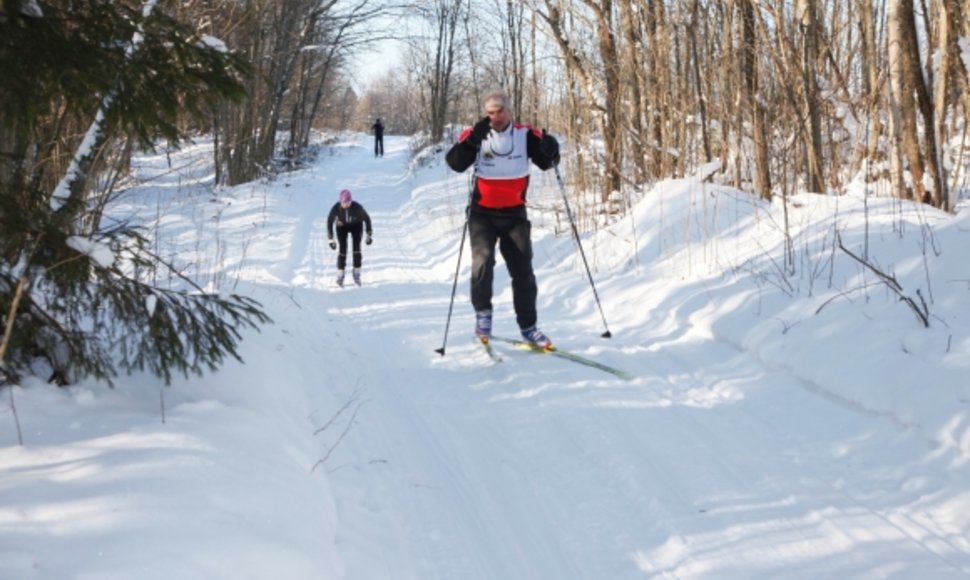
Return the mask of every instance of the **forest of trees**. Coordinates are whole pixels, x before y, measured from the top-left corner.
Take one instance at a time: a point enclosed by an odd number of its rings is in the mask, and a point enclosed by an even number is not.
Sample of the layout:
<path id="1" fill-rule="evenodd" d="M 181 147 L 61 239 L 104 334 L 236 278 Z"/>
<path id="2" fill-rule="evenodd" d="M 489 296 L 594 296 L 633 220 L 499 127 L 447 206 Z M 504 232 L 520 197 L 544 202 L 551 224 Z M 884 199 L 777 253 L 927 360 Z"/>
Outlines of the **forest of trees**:
<path id="1" fill-rule="evenodd" d="M 494 85 L 511 90 L 520 119 L 554 130 L 570 143 L 599 143 L 598 149 L 573 147 L 566 159 L 578 167 L 571 175 L 588 177 L 577 188 L 598 193 L 600 201 L 617 200 L 621 209 L 645 182 L 687 175 L 716 162 L 718 179 L 769 200 L 797 191 L 839 194 L 853 179 L 872 184 L 874 193 L 914 199 L 951 211 L 959 191 L 967 189 L 968 117 L 970 113 L 970 21 L 966 2 L 897 0 L 550 0 L 437 2 L 422 3 L 436 8 L 421 14 L 426 34 L 413 36 L 405 95 L 421 89 L 426 130 L 437 139 L 437 128 L 451 122 L 468 123 L 476 117 L 478 94 Z M 444 91 L 451 107 L 436 106 Z"/>
<path id="2" fill-rule="evenodd" d="M 197 290 L 188 279 L 180 289 L 159 287 L 157 271 L 170 266 L 149 252 L 139 231 L 101 220 L 137 148 L 172 147 L 195 134 L 213 136 L 214 187 L 243 183 L 300 163 L 322 131 L 367 131 L 375 116 L 384 119 L 389 133 L 415 135 L 415 147 L 439 144 L 454 125 L 469 124 L 481 115 L 480 95 L 497 86 L 510 91 L 518 119 L 562 137 L 573 190 L 591 193 L 605 213 L 623 212 L 653 181 L 700 173 L 769 201 L 800 191 L 839 195 L 852 182 L 864 182 L 874 194 L 912 199 L 950 211 L 968 187 L 970 95 L 970 13 L 963 0 L 54 0 L 0 0 L 0 372 L 0 382 L 13 382 L 40 359 L 62 383 L 86 374 L 109 379 L 121 368 L 146 368 L 168 379 L 172 370 L 198 373 L 235 354 L 238 327 L 267 321 L 257 304 L 242 296 L 214 297 Z M 407 49 L 388 57 L 388 71 L 365 87 L 356 86 L 355 69 L 363 52 L 385 50 L 390 39 Z M 105 265 L 80 248 L 100 243 L 121 258 Z"/>

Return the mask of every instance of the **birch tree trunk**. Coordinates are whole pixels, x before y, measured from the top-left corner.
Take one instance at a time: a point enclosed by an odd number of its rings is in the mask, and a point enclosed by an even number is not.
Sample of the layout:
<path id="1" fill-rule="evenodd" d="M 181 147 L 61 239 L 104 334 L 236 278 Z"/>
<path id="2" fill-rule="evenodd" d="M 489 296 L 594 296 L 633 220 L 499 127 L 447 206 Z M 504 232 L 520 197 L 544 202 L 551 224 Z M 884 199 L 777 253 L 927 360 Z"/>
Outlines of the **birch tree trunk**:
<path id="1" fill-rule="evenodd" d="M 957 200 L 951 198 L 943 161 L 942 144 L 946 143 L 946 118 L 951 106 L 957 104 L 957 99 L 951 99 L 949 88 L 961 86 L 960 71 L 962 65 L 957 59 L 961 52 L 957 39 L 959 33 L 956 24 L 961 16 L 959 0 L 942 0 L 938 6 L 937 27 L 939 67 L 935 80 L 934 103 L 934 129 L 941 145 L 938 150 L 937 165 L 945 174 L 941 176 L 939 196 L 943 208 L 950 212 L 956 205 Z"/>
<path id="2" fill-rule="evenodd" d="M 824 193 L 824 178 L 821 164 L 822 154 L 822 145 L 819 106 L 819 95 L 817 78 L 818 46 L 818 25 L 816 0 L 798 0 L 798 12 L 802 35 L 802 75 L 803 95 L 802 102 L 804 119 L 809 123 L 804 135 L 806 176 L 806 189 L 811 192 Z"/>
<path id="3" fill-rule="evenodd" d="M 723 89 L 726 95 L 733 96 L 729 104 L 724 104 L 721 125 L 721 139 L 724 144 L 721 155 L 721 165 L 728 168 L 731 185 L 736 188 L 743 187 L 743 174 L 742 161 L 743 111 L 742 102 L 744 93 L 737 63 L 741 50 L 737 47 L 735 30 L 740 29 L 736 21 L 738 17 L 733 0 L 720 4 L 723 11 L 725 30 L 731 32 L 722 34 L 721 47 L 722 58 L 717 72 L 723 80 Z"/>

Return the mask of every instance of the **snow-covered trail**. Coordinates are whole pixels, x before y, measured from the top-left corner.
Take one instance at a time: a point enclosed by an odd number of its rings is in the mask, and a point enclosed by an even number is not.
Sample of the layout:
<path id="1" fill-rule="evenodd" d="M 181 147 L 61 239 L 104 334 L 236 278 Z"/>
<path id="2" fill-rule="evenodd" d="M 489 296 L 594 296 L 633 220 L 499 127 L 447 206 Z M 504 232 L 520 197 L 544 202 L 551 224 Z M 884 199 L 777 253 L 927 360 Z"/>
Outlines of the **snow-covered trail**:
<path id="1" fill-rule="evenodd" d="M 553 357 L 498 346 L 506 360 L 494 365 L 472 341 L 466 248 L 444 357 L 435 352 L 443 343 L 469 181 L 445 168 L 440 150 L 410 162 L 407 138 L 387 136 L 387 157 L 375 159 L 367 135 L 331 135 L 309 167 L 233 187 L 212 186 L 211 141 L 185 144 L 183 150 L 140 154 L 133 161 L 133 180 L 112 205 L 111 218 L 145 227 L 155 253 L 211 292 L 237 292 L 258 300 L 275 323 L 244 331 L 240 357 L 203 376 L 176 377 L 170 385 L 144 372 L 118 377 L 114 388 L 91 379 L 62 389 L 35 377 L 5 392 L 0 407 L 0 578 L 18 580 L 242 580 L 510 580 L 970 578 L 970 325 L 966 316 L 968 212 L 952 215 L 852 191 L 843 196 L 798 195 L 788 209 L 799 259 L 794 274 L 777 271 L 784 244 L 777 204 L 763 204 L 736 190 L 688 178 L 657 183 L 618 221 L 583 238 L 613 339 L 602 340 L 603 322 L 564 217 L 556 179 L 535 171 L 529 194 L 539 288 L 539 323 L 559 346 L 630 371 L 631 382 Z M 334 283 L 336 254 L 326 245 L 325 216 L 345 187 L 374 217 L 374 245 L 364 247 L 364 286 L 338 289 Z M 857 263 L 831 255 L 834 227 L 842 240 L 865 248 L 911 292 L 931 297 L 932 326 L 922 328 L 891 292 L 879 289 Z M 496 269 L 496 334 L 515 335 L 507 274 Z"/>
<path id="2" fill-rule="evenodd" d="M 665 299 L 648 278 L 637 285 L 643 304 L 665 304 L 635 325 L 617 321 L 612 341 L 600 339 L 600 319 L 583 275 L 556 262 L 571 240 L 537 234 L 540 324 L 562 346 L 625 368 L 638 378 L 628 382 L 551 357 L 504 349 L 505 362 L 493 365 L 470 340 L 471 314 L 467 298 L 467 251 L 444 358 L 435 353 L 444 335 L 467 179 L 440 167 L 440 180 L 422 184 L 409 172 L 405 140 L 388 136 L 386 158 L 373 159 L 367 142 L 319 161 L 310 177 L 319 184 L 318 195 L 294 186 L 292 238 L 279 244 L 290 251 L 273 268 L 277 279 L 294 285 L 292 317 L 281 321 L 295 340 L 319 342 L 319 374 L 305 387 L 314 408 L 343 408 L 338 416 L 313 417 L 329 455 L 325 464 L 337 503 L 338 543 L 347 579 L 592 580 L 662 577 L 755 578 L 964 578 L 970 575 L 970 540 L 924 505 L 961 501 L 960 497 L 941 497 L 954 483 L 918 476 L 925 469 L 965 478 L 968 470 L 943 466 L 948 458 L 891 418 L 867 413 L 714 338 L 694 317 L 704 309 L 704 294 Z M 333 284 L 335 254 L 325 246 L 325 213 L 346 186 L 374 217 L 375 244 L 364 249 L 364 287 L 337 289 Z M 507 280 L 499 265 L 496 278 L 497 334 L 515 334 Z M 612 285 L 608 274 L 600 274 L 607 315 Z"/>

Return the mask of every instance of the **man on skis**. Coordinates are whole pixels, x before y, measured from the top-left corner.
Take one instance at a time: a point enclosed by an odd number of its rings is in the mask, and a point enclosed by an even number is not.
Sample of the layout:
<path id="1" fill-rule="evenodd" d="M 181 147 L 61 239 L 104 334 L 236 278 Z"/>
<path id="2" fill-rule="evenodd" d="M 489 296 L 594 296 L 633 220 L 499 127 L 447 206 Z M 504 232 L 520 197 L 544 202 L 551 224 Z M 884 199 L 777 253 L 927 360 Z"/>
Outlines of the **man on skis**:
<path id="1" fill-rule="evenodd" d="M 496 244 L 504 259 L 511 278 L 514 308 L 520 332 L 526 341 L 548 349 L 552 348 L 551 340 L 538 328 L 536 306 L 537 286 L 532 264 L 531 224 L 526 212 L 526 195 L 529 182 L 530 162 L 545 171 L 558 164 L 560 158 L 558 140 L 525 124 L 513 123 L 510 98 L 504 91 L 492 91 L 483 98 L 484 117 L 473 126 L 464 130 L 446 156 L 446 161 L 453 170 L 460 172 L 475 164 L 475 181 L 468 210 L 468 229 L 472 254 L 471 301 L 476 313 L 475 334 L 486 343 L 491 338 L 493 278 Z"/>

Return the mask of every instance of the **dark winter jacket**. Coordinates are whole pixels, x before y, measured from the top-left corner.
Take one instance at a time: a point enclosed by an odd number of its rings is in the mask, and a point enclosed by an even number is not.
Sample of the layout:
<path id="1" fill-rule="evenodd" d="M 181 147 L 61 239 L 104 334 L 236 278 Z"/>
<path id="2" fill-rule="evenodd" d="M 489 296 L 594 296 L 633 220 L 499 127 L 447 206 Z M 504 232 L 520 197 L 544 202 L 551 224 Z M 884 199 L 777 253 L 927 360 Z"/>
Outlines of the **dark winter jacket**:
<path id="1" fill-rule="evenodd" d="M 367 235 L 372 235 L 372 229 L 371 218 L 362 205 L 353 200 L 348 208 L 343 208 L 339 202 L 333 206 L 328 216 L 327 225 L 328 238 L 332 238 L 334 234 L 334 225 L 351 227 L 364 225 Z"/>

